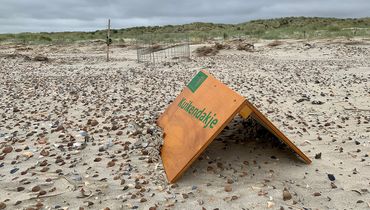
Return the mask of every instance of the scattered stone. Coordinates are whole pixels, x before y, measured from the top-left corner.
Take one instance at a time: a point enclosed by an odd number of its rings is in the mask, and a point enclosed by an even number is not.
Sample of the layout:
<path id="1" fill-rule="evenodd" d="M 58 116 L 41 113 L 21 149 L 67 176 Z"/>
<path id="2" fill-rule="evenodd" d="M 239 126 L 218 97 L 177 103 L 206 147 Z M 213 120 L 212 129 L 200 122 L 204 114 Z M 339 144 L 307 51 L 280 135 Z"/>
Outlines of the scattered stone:
<path id="1" fill-rule="evenodd" d="M 186 193 L 182 193 L 182 197 L 185 199 L 188 199 L 189 197 L 190 196 Z"/>
<path id="2" fill-rule="evenodd" d="M 46 172 L 50 169 L 48 167 L 44 167 L 39 171 L 44 172 Z"/>
<path id="3" fill-rule="evenodd" d="M 3 148 L 2 152 L 6 154 L 9 153 L 11 153 L 13 150 L 14 149 L 10 146 L 5 146 L 7 147 Z"/>
<path id="4" fill-rule="evenodd" d="M 283 199 L 284 201 L 292 199 L 292 196 L 290 192 L 285 188 L 284 187 L 283 194 Z"/>
<path id="5" fill-rule="evenodd" d="M 230 185 L 225 185 L 224 190 L 227 192 L 231 192 L 232 190 L 232 186 Z"/>
<path id="6" fill-rule="evenodd" d="M 45 157 L 49 156 L 49 151 L 45 150 L 43 150 L 40 152 L 40 156 L 41 155 Z"/>
<path id="7" fill-rule="evenodd" d="M 33 60 L 36 61 L 42 61 L 45 62 L 50 60 L 46 57 L 47 56 L 38 55 L 36 56 L 35 56 Z"/>
<path id="8" fill-rule="evenodd" d="M 321 159 L 322 153 L 320 153 L 322 152 L 318 153 L 315 155 L 315 159 Z"/>
<path id="9" fill-rule="evenodd" d="M 321 196 L 321 193 L 320 192 L 316 192 L 312 195 L 317 196 Z"/>
<path id="10" fill-rule="evenodd" d="M 141 198 L 140 201 L 142 203 L 147 201 L 147 199 L 145 198 Z"/>
<path id="11" fill-rule="evenodd" d="M 204 203 L 205 202 L 201 199 L 198 199 L 197 201 L 199 205 L 203 205 Z"/>
<path id="12" fill-rule="evenodd" d="M 312 104 L 316 105 L 320 105 L 324 104 L 324 102 L 316 100 L 312 101 Z"/>
<path id="13" fill-rule="evenodd" d="M 16 173 L 19 169 L 20 168 L 14 168 L 12 169 L 11 169 L 10 173 L 12 174 Z"/>
<path id="14" fill-rule="evenodd" d="M 0 209 L 5 209 L 7 205 L 3 202 L 0 202 Z"/>
<path id="15" fill-rule="evenodd" d="M 273 208 L 275 205 L 275 203 L 270 201 L 268 201 L 267 204 L 267 208 Z"/>
<path id="16" fill-rule="evenodd" d="M 328 177 L 330 181 L 335 181 L 335 176 L 332 174 L 328 174 Z"/>
<path id="17" fill-rule="evenodd" d="M 33 155 L 33 153 L 29 151 L 25 152 L 21 155 L 26 158 L 31 158 Z"/>
<path id="18" fill-rule="evenodd" d="M 107 167 L 112 167 L 116 164 L 115 163 L 114 161 L 110 161 L 107 163 Z"/>
<path id="19" fill-rule="evenodd" d="M 39 196 L 43 196 L 44 195 L 48 193 L 44 190 L 42 190 L 39 192 Z"/>
<path id="20" fill-rule="evenodd" d="M 35 186 L 31 189 L 32 192 L 36 192 L 40 191 L 41 187 L 40 189 L 40 186 L 37 185 Z"/>
<path id="21" fill-rule="evenodd" d="M 94 119 L 95 120 L 92 120 L 90 124 L 91 126 L 95 126 L 99 124 L 99 122 L 98 121 Z"/>
<path id="22" fill-rule="evenodd" d="M 23 191 L 25 188 L 23 187 L 17 187 L 17 192 Z"/>
<path id="23" fill-rule="evenodd" d="M 331 182 L 331 188 L 333 189 L 337 188 L 337 187 L 334 182 Z"/>

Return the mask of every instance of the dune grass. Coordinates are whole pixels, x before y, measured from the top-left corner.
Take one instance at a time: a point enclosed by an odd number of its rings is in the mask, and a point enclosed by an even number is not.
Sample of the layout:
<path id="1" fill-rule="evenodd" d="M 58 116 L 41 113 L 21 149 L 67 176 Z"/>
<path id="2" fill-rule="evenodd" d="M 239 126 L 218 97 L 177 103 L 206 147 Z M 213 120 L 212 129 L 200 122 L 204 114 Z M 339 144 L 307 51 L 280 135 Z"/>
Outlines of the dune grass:
<path id="1" fill-rule="evenodd" d="M 255 20 L 238 24 L 225 24 L 203 23 L 198 22 L 194 23 L 179 25 L 154 26 L 146 27 L 136 27 L 120 29 L 113 29 L 111 33 L 114 44 L 121 43 L 126 39 L 136 39 L 144 34 L 151 34 L 161 38 L 161 36 L 165 37 L 168 33 L 177 34 L 182 34 L 186 33 L 192 41 L 205 41 L 211 39 L 247 38 L 268 39 L 315 39 L 326 38 L 345 37 L 349 38 L 356 37 L 370 37 L 370 18 L 345 19 L 310 17 L 288 17 L 283 18 L 260 20 Z M 0 34 L 0 43 L 9 42 L 23 44 L 39 44 L 72 43 L 87 40 L 101 40 L 105 41 L 106 35 L 106 30 L 99 30 L 92 32 L 53 32 L 6 34 Z"/>

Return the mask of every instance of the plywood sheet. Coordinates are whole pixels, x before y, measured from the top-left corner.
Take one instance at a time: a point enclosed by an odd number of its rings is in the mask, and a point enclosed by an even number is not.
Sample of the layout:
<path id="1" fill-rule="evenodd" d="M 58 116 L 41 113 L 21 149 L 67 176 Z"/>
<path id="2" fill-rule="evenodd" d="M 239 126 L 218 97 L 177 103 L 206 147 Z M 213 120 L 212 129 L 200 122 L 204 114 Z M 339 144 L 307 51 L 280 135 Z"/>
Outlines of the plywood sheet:
<path id="1" fill-rule="evenodd" d="M 238 112 L 244 101 L 244 98 L 220 82 L 211 75 L 205 71 L 200 71 L 167 109 L 158 121 L 159 125 L 163 128 L 165 133 L 164 142 L 161 153 L 162 159 L 168 180 L 172 182 L 176 180 L 180 174 L 182 174 L 210 143 L 222 130 Z"/>
<path id="2" fill-rule="evenodd" d="M 243 97 L 223 84 L 206 71 L 200 71 L 182 91 L 169 107 L 165 111 L 158 120 L 158 125 L 164 129 L 164 144 L 161 151 L 162 162 L 169 182 L 175 182 L 196 159 L 233 118 L 236 114 L 240 113 L 245 118 L 252 116 L 259 121 L 275 135 L 289 146 L 309 164 L 310 160 L 283 134 L 262 114 L 250 103 Z"/>

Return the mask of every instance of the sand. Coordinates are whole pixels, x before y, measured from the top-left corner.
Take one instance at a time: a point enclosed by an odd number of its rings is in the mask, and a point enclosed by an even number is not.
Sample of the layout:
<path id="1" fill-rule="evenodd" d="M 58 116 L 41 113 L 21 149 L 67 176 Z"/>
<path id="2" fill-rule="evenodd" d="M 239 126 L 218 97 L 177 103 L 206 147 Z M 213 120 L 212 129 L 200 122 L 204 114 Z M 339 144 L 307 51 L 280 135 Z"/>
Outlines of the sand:
<path id="1" fill-rule="evenodd" d="M 268 47 L 269 41 L 254 42 L 255 49 L 251 52 L 239 51 L 234 48 L 222 50 L 214 56 L 198 57 L 193 53 L 190 61 L 173 61 L 152 65 L 136 62 L 136 51 L 131 47 L 112 47 L 111 62 L 105 62 L 104 45 L 98 42 L 81 43 L 70 45 L 0 45 L 0 209 L 370 209 L 370 39 L 350 40 L 338 39 L 306 41 L 283 40 L 280 46 Z M 161 130 L 154 124 L 157 118 L 182 89 L 202 67 L 253 103 L 314 161 L 308 166 L 252 121 L 244 121 L 238 116 L 206 150 L 177 183 L 167 184 L 158 151 L 161 143 Z M 48 61 L 34 61 L 36 55 L 46 56 Z M 190 46 L 194 50 L 199 46 Z"/>

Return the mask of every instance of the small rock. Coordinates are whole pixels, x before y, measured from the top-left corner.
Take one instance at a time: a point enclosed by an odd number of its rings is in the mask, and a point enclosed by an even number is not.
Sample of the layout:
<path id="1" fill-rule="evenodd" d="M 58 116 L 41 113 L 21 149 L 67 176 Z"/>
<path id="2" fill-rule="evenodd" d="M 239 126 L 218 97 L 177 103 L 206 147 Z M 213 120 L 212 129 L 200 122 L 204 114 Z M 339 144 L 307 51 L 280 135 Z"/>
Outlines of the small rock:
<path id="1" fill-rule="evenodd" d="M 25 188 L 23 187 L 17 187 L 17 192 L 23 191 Z"/>
<path id="2" fill-rule="evenodd" d="M 49 151 L 46 150 L 42 150 L 40 153 L 40 155 L 45 156 L 45 157 L 49 155 Z"/>
<path id="3" fill-rule="evenodd" d="M 328 174 L 328 177 L 330 181 L 335 181 L 335 176 L 332 174 Z"/>
<path id="4" fill-rule="evenodd" d="M 6 204 L 4 202 L 0 202 L 0 209 L 5 209 L 6 208 Z"/>
<path id="5" fill-rule="evenodd" d="M 49 170 L 49 168 L 48 167 L 44 167 L 39 171 L 41 172 L 45 172 Z"/>
<path id="6" fill-rule="evenodd" d="M 315 159 L 321 159 L 322 153 L 320 153 L 322 152 L 318 153 L 315 155 Z"/>
<path id="7" fill-rule="evenodd" d="M 36 56 L 35 56 L 33 60 L 36 61 L 45 61 L 45 62 L 50 60 L 45 56 L 38 55 Z"/>
<path id="8" fill-rule="evenodd" d="M 182 197 L 185 199 L 189 198 L 189 195 L 185 193 L 182 193 Z"/>
<path id="9" fill-rule="evenodd" d="M 31 191 L 33 192 L 37 192 L 40 191 L 41 187 L 40 189 L 40 186 L 37 185 L 33 187 Z"/>
<path id="10" fill-rule="evenodd" d="M 87 132 L 83 130 L 82 130 L 78 133 L 83 137 L 87 136 Z"/>
<path id="11" fill-rule="evenodd" d="M 8 153 L 12 152 L 13 150 L 14 149 L 10 146 L 6 146 L 2 151 L 2 152 L 7 154 Z"/>
<path id="12" fill-rule="evenodd" d="M 331 186 L 333 190 L 334 189 L 338 187 L 333 183 L 335 182 L 331 182 Z"/>
<path id="13" fill-rule="evenodd" d="M 14 168 L 9 172 L 12 174 L 16 173 L 19 169 L 20 168 Z"/>
<path id="14" fill-rule="evenodd" d="M 178 184 L 174 183 L 176 184 L 172 184 L 171 187 L 172 189 L 173 187 L 173 189 L 178 187 Z"/>
<path id="15" fill-rule="evenodd" d="M 91 206 L 95 204 L 94 203 L 90 201 L 84 201 L 84 202 L 87 206 Z"/>
<path id="16" fill-rule="evenodd" d="M 231 192 L 232 190 L 232 186 L 230 185 L 226 185 L 224 188 L 225 191 L 227 192 Z"/>
<path id="17" fill-rule="evenodd" d="M 227 183 L 229 184 L 233 184 L 235 182 L 231 179 L 227 179 Z"/>
<path id="18" fill-rule="evenodd" d="M 275 203 L 270 201 L 268 201 L 267 204 L 267 208 L 271 208 L 275 206 Z"/>
<path id="19" fill-rule="evenodd" d="M 45 195 L 47 192 L 44 190 L 43 190 L 39 192 L 39 196 Z"/>
<path id="20" fill-rule="evenodd" d="M 320 192 L 316 192 L 312 195 L 317 196 L 321 196 L 321 193 Z"/>
<path id="21" fill-rule="evenodd" d="M 115 163 L 114 161 L 110 161 L 107 163 L 107 167 L 112 167 L 116 164 Z"/>
<path id="22" fill-rule="evenodd" d="M 283 191 L 283 199 L 284 201 L 292 199 L 292 196 L 290 192 L 285 188 Z"/>
<path id="23" fill-rule="evenodd" d="M 98 121 L 94 119 L 95 120 L 92 120 L 90 124 L 93 126 L 95 126 L 99 124 L 99 122 Z"/>
<path id="24" fill-rule="evenodd" d="M 142 203 L 147 201 L 147 199 L 145 198 L 141 198 L 140 201 Z"/>
<path id="25" fill-rule="evenodd" d="M 324 104 L 324 102 L 316 100 L 312 101 L 312 104 L 316 105 L 320 105 Z"/>

